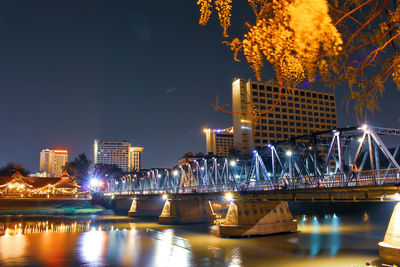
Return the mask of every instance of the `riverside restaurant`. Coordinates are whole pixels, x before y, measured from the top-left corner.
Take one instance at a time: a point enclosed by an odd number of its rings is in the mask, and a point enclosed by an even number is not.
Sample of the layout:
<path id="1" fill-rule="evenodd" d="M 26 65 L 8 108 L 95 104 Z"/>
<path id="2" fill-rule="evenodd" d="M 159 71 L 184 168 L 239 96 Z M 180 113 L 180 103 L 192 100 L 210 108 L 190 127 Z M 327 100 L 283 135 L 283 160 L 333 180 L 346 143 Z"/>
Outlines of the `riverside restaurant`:
<path id="1" fill-rule="evenodd" d="M 77 197 L 78 191 L 80 187 L 73 181 L 68 173 L 64 171 L 63 175 L 60 177 L 35 177 L 23 176 L 20 172 L 16 171 L 12 176 L 0 176 L 0 197 L 36 198 L 63 197 Z"/>

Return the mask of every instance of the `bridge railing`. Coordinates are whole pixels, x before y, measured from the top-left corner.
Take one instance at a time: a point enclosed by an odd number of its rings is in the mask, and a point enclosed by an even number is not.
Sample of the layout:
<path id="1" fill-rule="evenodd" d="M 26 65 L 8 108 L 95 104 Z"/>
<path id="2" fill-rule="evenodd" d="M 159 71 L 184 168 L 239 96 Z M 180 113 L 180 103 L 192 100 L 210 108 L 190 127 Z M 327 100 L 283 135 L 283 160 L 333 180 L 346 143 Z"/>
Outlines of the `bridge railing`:
<path id="1" fill-rule="evenodd" d="M 217 184 L 190 186 L 164 187 L 160 188 L 139 189 L 135 189 L 129 192 L 113 192 L 119 194 L 176 194 L 201 193 L 223 192 L 242 191 L 267 191 L 293 189 L 331 188 L 339 188 L 363 186 L 370 186 L 388 184 L 400 184 L 400 169 L 392 168 L 393 169 L 371 170 L 354 173 L 340 173 L 321 176 L 314 176 L 290 178 L 280 178 L 279 183 L 273 184 L 268 180 L 260 181 L 251 180 L 246 182 L 240 183 L 233 181 L 222 184 Z"/>

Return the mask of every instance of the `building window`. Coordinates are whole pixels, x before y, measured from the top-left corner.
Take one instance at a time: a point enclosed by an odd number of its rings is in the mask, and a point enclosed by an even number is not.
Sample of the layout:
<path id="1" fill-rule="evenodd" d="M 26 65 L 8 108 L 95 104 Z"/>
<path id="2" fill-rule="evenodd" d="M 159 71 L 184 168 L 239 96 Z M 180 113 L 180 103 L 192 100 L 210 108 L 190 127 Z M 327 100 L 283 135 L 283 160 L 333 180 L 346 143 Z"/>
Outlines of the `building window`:
<path id="1" fill-rule="evenodd" d="M 252 84 L 252 89 L 257 89 L 257 84 Z"/>

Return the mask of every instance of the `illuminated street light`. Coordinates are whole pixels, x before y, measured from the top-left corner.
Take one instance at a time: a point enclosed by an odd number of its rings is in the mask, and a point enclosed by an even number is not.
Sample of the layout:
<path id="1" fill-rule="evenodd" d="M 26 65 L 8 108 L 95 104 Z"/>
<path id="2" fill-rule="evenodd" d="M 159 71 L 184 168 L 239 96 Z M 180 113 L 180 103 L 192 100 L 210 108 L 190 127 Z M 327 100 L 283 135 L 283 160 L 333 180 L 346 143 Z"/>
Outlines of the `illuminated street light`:
<path id="1" fill-rule="evenodd" d="M 178 176 L 178 170 L 174 170 L 173 173 L 174 176 Z"/>
<path id="2" fill-rule="evenodd" d="M 294 153 L 290 150 L 289 149 L 286 153 L 287 156 L 291 157 L 293 154 Z"/>
<path id="3" fill-rule="evenodd" d="M 163 200 L 167 200 L 168 198 L 167 194 L 163 194 L 162 197 Z"/>
<path id="4" fill-rule="evenodd" d="M 98 187 L 100 183 L 98 179 L 94 178 L 90 180 L 90 183 L 91 187 Z"/>
<path id="5" fill-rule="evenodd" d="M 226 193 L 224 197 L 225 199 L 226 200 L 230 202 L 231 201 L 233 201 L 233 194 L 231 192 L 227 192 L 229 193 Z"/>
<path id="6" fill-rule="evenodd" d="M 235 165 L 236 167 L 236 161 L 232 160 L 230 162 L 230 166 L 234 167 Z"/>
<path id="7" fill-rule="evenodd" d="M 369 125 L 366 124 L 362 125 L 361 129 L 364 131 L 366 131 L 368 127 L 368 126 Z"/>

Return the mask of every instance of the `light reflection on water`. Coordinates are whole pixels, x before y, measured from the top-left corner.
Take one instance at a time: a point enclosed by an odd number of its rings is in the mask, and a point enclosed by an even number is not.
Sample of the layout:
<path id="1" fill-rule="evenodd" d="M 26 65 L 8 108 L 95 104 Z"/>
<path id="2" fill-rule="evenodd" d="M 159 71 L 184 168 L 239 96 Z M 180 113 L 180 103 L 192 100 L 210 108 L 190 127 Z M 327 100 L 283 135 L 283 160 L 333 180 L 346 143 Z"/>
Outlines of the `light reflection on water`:
<path id="1" fill-rule="evenodd" d="M 104 257 L 104 253 L 106 240 L 106 232 L 102 231 L 97 231 L 95 227 L 91 227 L 93 228 L 89 231 L 82 234 L 78 242 L 78 250 L 82 258 L 86 263 L 94 265 L 99 265 Z"/>
<path id="2" fill-rule="evenodd" d="M 348 262 L 352 266 L 376 259 L 378 254 L 376 244 L 384 234 L 384 228 L 376 228 L 370 223 L 363 223 L 363 217 L 354 222 L 345 221 L 334 213 L 318 217 L 302 216 L 298 218 L 299 232 L 295 233 L 240 239 L 230 239 L 220 238 L 210 234 L 206 227 L 200 225 L 182 226 L 161 226 L 156 223 L 135 222 L 117 223 L 98 223 L 87 220 L 65 222 L 53 221 L 0 222 L 0 266 L 19 266 L 38 265 L 55 266 L 70 265 L 101 266 L 196 266 L 304 266 L 304 261 L 328 261 L 337 262 L 350 255 Z M 361 242 L 356 239 L 363 238 Z"/>

